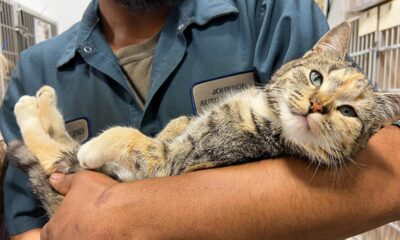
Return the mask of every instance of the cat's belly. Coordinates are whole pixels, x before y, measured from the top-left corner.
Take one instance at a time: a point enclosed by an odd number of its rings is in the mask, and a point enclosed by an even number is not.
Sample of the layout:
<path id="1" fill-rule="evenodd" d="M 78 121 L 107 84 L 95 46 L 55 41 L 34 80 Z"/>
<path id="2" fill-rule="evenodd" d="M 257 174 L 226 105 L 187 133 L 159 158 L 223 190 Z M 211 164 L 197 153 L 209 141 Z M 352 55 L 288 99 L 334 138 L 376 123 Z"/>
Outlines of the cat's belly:
<path id="1" fill-rule="evenodd" d="M 280 131 L 277 127 L 277 117 L 271 109 L 268 104 L 265 91 L 261 89 L 252 88 L 228 97 L 223 101 L 194 119 L 181 134 L 172 141 L 167 143 L 168 153 L 167 166 L 169 175 L 177 175 L 182 173 L 196 170 L 240 163 L 278 156 L 282 151 L 280 135 Z"/>

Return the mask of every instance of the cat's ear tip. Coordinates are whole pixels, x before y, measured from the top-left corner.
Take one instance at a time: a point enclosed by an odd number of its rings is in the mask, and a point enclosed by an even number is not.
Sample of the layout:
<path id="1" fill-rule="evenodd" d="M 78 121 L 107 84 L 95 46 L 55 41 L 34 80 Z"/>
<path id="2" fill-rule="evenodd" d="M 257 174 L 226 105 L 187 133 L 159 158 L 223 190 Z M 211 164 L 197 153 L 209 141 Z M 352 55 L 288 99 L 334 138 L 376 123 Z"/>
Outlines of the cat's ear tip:
<path id="1" fill-rule="evenodd" d="M 351 25 L 349 21 L 344 21 L 338 25 L 334 28 L 339 29 L 342 31 L 344 31 L 350 33 L 351 29 Z"/>
<path id="2" fill-rule="evenodd" d="M 339 24 L 342 25 L 342 26 L 347 28 L 351 28 L 351 25 L 349 21 L 344 21 L 341 23 Z"/>

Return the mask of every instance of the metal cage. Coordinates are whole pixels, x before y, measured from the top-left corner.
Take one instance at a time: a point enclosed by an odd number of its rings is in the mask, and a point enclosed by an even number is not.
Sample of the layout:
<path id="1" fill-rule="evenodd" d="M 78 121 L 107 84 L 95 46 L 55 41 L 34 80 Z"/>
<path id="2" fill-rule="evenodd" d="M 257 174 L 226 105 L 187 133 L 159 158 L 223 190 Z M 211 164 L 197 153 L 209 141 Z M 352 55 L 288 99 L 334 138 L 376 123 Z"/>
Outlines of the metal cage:
<path id="1" fill-rule="evenodd" d="M 368 18 L 371 17 L 375 19 L 370 20 L 366 20 L 362 15 L 350 20 L 352 27 L 352 38 L 350 44 L 350 49 L 349 54 L 365 72 L 368 77 L 378 90 L 387 91 L 400 91 L 400 76 L 399 72 L 400 66 L 400 24 L 390 27 L 385 27 L 380 21 L 380 9 L 382 5 L 363 14 Z M 367 28 L 374 28 L 374 31 L 370 31 L 361 25 L 368 25 Z M 371 26 L 370 23 L 377 24 Z M 368 16 L 371 14 L 375 16 Z"/>
<path id="2" fill-rule="evenodd" d="M 0 34 L 1 52 L 7 59 L 12 67 L 18 62 L 20 52 L 32 46 L 40 41 L 46 39 L 43 37 L 38 37 L 43 29 L 47 31 L 46 34 L 48 34 L 47 38 L 57 35 L 57 24 L 53 21 L 11 0 L 0 0 L 0 26 L 1 30 Z M 0 103 L 3 98 L 7 87 L 8 77 L 0 80 Z"/>

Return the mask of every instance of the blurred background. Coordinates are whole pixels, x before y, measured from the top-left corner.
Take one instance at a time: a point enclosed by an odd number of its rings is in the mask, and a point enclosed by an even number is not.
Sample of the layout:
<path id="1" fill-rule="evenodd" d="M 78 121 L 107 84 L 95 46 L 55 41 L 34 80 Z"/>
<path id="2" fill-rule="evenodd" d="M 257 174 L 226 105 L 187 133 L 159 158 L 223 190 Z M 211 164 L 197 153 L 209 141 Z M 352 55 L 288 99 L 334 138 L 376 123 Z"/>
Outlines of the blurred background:
<path id="1" fill-rule="evenodd" d="M 349 21 L 352 26 L 352 37 L 350 45 L 350 55 L 364 70 L 372 83 L 379 89 L 383 90 L 398 91 L 400 87 L 400 77 L 399 73 L 400 59 L 400 0 L 315 0 L 326 16 L 331 27 L 336 25 L 345 20 Z M 0 0 L 0 51 L 8 59 L 11 69 L 18 60 L 20 52 L 33 45 L 51 38 L 66 30 L 81 19 L 83 12 L 91 0 Z M 400 224 L 392 223 L 383 227 L 352 238 L 350 240 L 400 240 Z M 6 76 L 0 78 L 0 103 L 7 89 L 8 77 L 6 73 L 0 71 L 0 76 Z M 0 240 L 5 238 L 4 232 L 1 227 L 2 223 L 2 176 L 5 175 L 0 173 Z M 5 146 L 0 133 L 0 168 L 4 173 L 5 165 L 3 161 Z"/>

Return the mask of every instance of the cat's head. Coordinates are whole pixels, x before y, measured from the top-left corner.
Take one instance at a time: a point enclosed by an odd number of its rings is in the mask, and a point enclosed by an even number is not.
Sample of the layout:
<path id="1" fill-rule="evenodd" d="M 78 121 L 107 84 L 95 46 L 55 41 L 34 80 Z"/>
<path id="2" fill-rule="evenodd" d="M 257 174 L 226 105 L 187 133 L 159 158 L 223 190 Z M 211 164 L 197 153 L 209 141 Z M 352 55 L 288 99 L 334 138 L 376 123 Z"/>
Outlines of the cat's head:
<path id="1" fill-rule="evenodd" d="M 348 23 L 342 23 L 327 33 L 304 57 L 285 64 L 273 77 L 272 83 L 274 91 L 274 97 L 275 107 L 283 133 L 289 144 L 303 152 L 307 158 L 329 165 L 339 164 L 355 155 L 366 143 L 370 136 L 378 130 L 385 122 L 389 122 L 399 116 L 400 108 L 400 95 L 393 93 L 377 93 L 371 87 L 365 74 L 346 58 L 350 34 L 350 27 Z"/>

